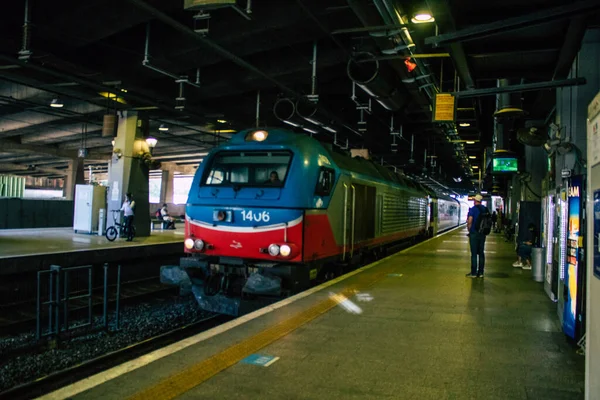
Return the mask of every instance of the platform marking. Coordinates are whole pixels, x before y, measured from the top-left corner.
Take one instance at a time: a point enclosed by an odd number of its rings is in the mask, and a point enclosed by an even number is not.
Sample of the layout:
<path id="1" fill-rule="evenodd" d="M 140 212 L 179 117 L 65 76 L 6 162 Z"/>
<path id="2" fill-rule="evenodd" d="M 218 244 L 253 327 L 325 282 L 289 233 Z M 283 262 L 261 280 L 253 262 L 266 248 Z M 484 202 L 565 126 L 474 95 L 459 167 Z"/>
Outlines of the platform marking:
<path id="1" fill-rule="evenodd" d="M 239 361 L 244 364 L 256 365 L 258 366 L 267 367 L 271 365 L 281 358 L 279 357 L 271 356 L 267 355 L 255 354 L 251 354 L 251 355 Z"/>
<path id="2" fill-rule="evenodd" d="M 173 354 L 188 347 L 209 339 L 217 335 L 299 300 L 309 296 L 324 289 L 385 262 L 400 254 L 404 254 L 454 231 L 463 227 L 459 226 L 420 243 L 353 271 L 337 278 L 278 302 L 196 335 L 172 344 L 89 377 L 38 398 L 43 400 L 52 399 L 63 399 L 74 396 L 130 372 L 143 367 L 155 361 Z M 221 371 L 215 371 L 212 376 Z M 335 302 L 331 307 L 335 307 Z M 211 377 L 209 375 L 205 380 Z"/>
<path id="3" fill-rule="evenodd" d="M 402 274 L 396 273 L 392 273 L 387 275 L 389 277 L 401 277 L 404 275 Z"/>
<path id="4" fill-rule="evenodd" d="M 73 242 L 84 243 L 88 244 L 91 243 L 91 239 L 82 238 L 74 237 L 72 239 Z"/>

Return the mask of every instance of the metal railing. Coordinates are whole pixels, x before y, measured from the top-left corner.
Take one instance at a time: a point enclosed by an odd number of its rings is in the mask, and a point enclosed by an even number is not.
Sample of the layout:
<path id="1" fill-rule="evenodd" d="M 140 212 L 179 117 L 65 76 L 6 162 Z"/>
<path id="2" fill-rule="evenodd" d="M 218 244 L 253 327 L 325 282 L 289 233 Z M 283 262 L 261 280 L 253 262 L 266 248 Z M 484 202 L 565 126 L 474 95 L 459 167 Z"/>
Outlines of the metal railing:
<path id="1" fill-rule="evenodd" d="M 110 331 L 108 303 L 109 303 L 109 265 L 105 262 L 104 267 L 103 291 L 102 324 L 97 326 L 94 322 L 93 281 L 93 266 L 89 265 L 65 268 L 57 265 L 52 265 L 49 270 L 38 271 L 36 306 L 36 341 L 47 337 L 51 340 L 58 341 L 63 333 L 79 330 L 81 334 L 87 334 L 91 330 L 99 330 Z M 79 300 L 86 301 L 87 317 L 78 319 L 86 321 L 75 325 L 71 325 L 70 316 L 72 303 Z M 117 268 L 114 321 L 112 331 L 119 331 L 121 271 L 121 264 Z M 72 292 L 70 285 L 72 278 L 72 273 L 87 271 L 87 292 L 81 291 Z M 43 284 L 47 277 L 47 297 L 44 302 L 42 291 Z M 43 326 L 44 311 L 47 306 L 48 326 Z M 82 330 L 86 327 L 90 329 Z"/>

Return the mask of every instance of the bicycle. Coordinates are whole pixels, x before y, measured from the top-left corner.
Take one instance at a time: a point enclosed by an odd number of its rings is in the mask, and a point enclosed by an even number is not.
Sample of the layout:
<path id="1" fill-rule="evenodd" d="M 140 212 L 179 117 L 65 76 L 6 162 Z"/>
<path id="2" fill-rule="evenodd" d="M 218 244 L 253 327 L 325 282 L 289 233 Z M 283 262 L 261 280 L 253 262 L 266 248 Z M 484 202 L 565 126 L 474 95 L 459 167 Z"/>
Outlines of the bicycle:
<path id="1" fill-rule="evenodd" d="M 112 210 L 113 216 L 113 226 L 107 228 L 105 235 L 108 240 L 112 242 L 118 237 L 127 236 L 126 228 L 124 224 L 117 222 L 117 212 L 120 218 L 120 210 Z M 135 237 L 136 231 L 134 225 L 131 225 L 132 233 L 132 238 Z"/>

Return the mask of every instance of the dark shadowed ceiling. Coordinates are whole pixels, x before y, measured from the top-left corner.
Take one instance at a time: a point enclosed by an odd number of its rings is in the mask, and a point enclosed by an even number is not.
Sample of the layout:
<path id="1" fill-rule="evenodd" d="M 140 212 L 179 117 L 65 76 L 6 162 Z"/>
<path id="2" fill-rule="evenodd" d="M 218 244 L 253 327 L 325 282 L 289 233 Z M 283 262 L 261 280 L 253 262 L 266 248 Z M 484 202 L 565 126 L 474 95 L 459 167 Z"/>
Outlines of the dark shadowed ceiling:
<path id="1" fill-rule="evenodd" d="M 198 11 L 185 10 L 183 0 L 65 0 L 60 1 L 26 0 L 4 2 L 0 26 L 0 172 L 57 177 L 82 145 L 90 150 L 85 163 L 103 171 L 112 150 L 111 137 L 101 137 L 103 115 L 117 110 L 137 110 L 149 115 L 152 135 L 160 140 L 153 154 L 159 159 L 194 165 L 209 148 L 228 139 L 233 131 L 253 126 L 287 126 L 272 112 L 276 103 L 292 99 L 308 109 L 307 95 L 318 95 L 317 110 L 313 118 L 330 129 L 302 120 L 304 127 L 316 132 L 315 137 L 343 148 L 368 148 L 376 161 L 415 175 L 425 175 L 458 191 L 471 191 L 474 166 L 482 166 L 484 149 L 493 145 L 495 94 L 482 95 L 478 90 L 497 87 L 499 78 L 512 85 L 565 80 L 578 50 L 586 27 L 596 21 L 598 2 L 553 0 L 516 1 L 442 0 L 403 1 L 389 0 L 305 0 L 251 1 L 251 13 L 245 12 L 246 1 L 238 0 L 239 9 L 228 7 L 204 10 L 210 19 L 198 19 Z M 523 92 L 517 96 L 529 119 L 546 121 L 554 108 L 553 88 Z M 458 92 L 456 123 L 433 123 L 431 110 L 436 92 Z M 347 64 L 352 58 L 355 76 L 366 80 L 377 73 L 371 88 L 387 108 L 350 80 Z M 421 8 L 427 8 L 436 19 L 433 23 L 411 24 L 411 16 Z M 56 96 L 65 104 L 61 109 L 48 106 Z M 409 72 L 404 60 L 414 62 L 415 69 Z M 109 93 L 118 94 L 120 101 L 106 99 Z M 168 133 L 157 130 L 162 123 L 170 127 Z M 513 150 L 519 151 L 519 144 L 513 139 Z M 315 54 L 316 63 L 314 84 L 312 77 Z M 473 96 L 459 96 L 474 89 Z"/>

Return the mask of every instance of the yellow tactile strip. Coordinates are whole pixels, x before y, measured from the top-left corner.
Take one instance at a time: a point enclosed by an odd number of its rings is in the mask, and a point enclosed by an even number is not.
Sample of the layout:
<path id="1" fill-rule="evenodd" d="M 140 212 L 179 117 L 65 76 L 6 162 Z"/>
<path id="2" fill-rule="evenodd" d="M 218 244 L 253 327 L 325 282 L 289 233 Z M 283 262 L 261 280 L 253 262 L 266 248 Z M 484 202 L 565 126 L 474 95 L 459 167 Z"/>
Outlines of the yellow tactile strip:
<path id="1" fill-rule="evenodd" d="M 248 338 L 205 360 L 165 379 L 157 384 L 146 389 L 130 397 L 131 400 L 143 400 L 150 399 L 155 400 L 172 399 L 187 392 L 215 375 L 237 363 L 246 357 L 256 352 L 335 307 L 339 303 L 335 299 L 341 296 L 349 297 L 379 281 L 388 274 L 397 271 L 397 267 L 392 265 L 362 274 L 356 276 L 357 282 L 345 288 L 332 297 L 318 303 L 290 318 L 260 332 L 252 337 Z M 402 260 L 408 262 L 409 258 Z"/>

